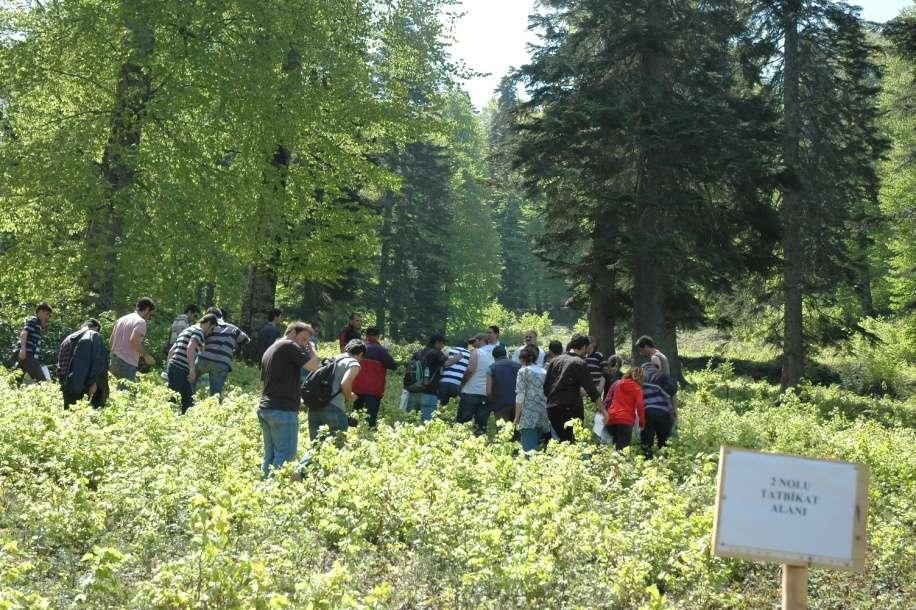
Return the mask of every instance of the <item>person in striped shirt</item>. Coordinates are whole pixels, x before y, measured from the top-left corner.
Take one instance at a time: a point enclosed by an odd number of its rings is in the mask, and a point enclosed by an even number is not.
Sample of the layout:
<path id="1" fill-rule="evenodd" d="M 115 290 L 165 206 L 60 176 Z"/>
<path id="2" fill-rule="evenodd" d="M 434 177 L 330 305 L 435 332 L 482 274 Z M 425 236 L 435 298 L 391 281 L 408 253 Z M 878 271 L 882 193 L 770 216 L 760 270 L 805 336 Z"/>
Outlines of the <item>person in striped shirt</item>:
<path id="1" fill-rule="evenodd" d="M 467 370 L 470 359 L 470 350 L 462 347 L 454 346 L 445 348 L 449 359 L 443 371 L 439 381 L 438 396 L 441 407 L 447 405 L 451 398 L 459 396 L 465 372 Z M 477 338 L 473 337 L 466 342 L 469 347 L 476 346 Z"/>
<path id="2" fill-rule="evenodd" d="M 35 314 L 27 318 L 21 331 L 15 350 L 16 357 L 19 368 L 30 376 L 35 381 L 45 381 L 49 379 L 45 375 L 39 359 L 43 330 L 48 326 L 52 313 L 52 309 L 48 303 L 42 302 L 36 306 Z"/>
<path id="3" fill-rule="evenodd" d="M 205 313 L 215 315 L 219 321 L 210 335 L 206 337 L 204 349 L 198 353 L 196 366 L 198 375 L 194 390 L 200 381 L 200 377 L 205 374 L 208 376 L 210 396 L 218 395 L 221 403 L 223 395 L 223 389 L 232 367 L 234 355 L 238 349 L 250 341 L 249 336 L 236 326 L 224 320 L 222 309 L 215 307 L 209 307 Z"/>
<path id="4" fill-rule="evenodd" d="M 168 387 L 181 395 L 181 413 L 184 414 L 193 404 L 194 387 L 197 375 L 196 366 L 196 355 L 205 345 L 206 337 L 210 335 L 218 324 L 218 317 L 213 314 L 207 314 L 201 318 L 199 323 L 189 327 L 180 333 L 170 352 L 166 370 L 168 378 Z"/>

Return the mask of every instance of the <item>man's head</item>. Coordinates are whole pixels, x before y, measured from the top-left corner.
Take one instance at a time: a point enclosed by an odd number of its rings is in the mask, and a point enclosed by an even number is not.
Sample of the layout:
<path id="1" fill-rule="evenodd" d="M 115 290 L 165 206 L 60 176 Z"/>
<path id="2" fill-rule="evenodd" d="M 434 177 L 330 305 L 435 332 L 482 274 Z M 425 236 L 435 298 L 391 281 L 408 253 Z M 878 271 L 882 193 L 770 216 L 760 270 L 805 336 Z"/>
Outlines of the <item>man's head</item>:
<path id="1" fill-rule="evenodd" d="M 358 361 L 362 361 L 366 351 L 366 345 L 362 340 L 354 339 L 347 343 L 344 349 L 344 352 Z"/>
<path id="2" fill-rule="evenodd" d="M 429 338 L 427 346 L 442 350 L 446 344 L 446 337 L 441 333 L 437 332 L 432 334 Z"/>
<path id="3" fill-rule="evenodd" d="M 558 340 L 554 340 L 549 342 L 548 348 L 548 352 L 546 355 L 546 357 L 551 359 L 562 354 L 563 352 L 563 347 L 562 343 Z"/>
<path id="4" fill-rule="evenodd" d="M 269 321 L 275 324 L 279 324 L 282 320 L 283 314 L 281 310 L 277 308 L 273 308 L 269 315 Z"/>
<path id="5" fill-rule="evenodd" d="M 371 338 L 377 340 L 380 336 L 380 332 L 378 328 L 373 326 L 374 327 L 369 327 L 366 331 L 366 339 Z"/>
<path id="6" fill-rule="evenodd" d="M 589 337 L 579 334 L 574 334 L 568 344 L 568 351 L 576 354 L 582 357 L 586 356 L 590 343 Z"/>
<path id="7" fill-rule="evenodd" d="M 527 346 L 532 345 L 536 346 L 538 338 L 537 332 L 533 330 L 527 330 L 524 334 L 524 345 Z"/>
<path id="8" fill-rule="evenodd" d="M 361 329 L 362 319 L 360 313 L 351 313 L 349 320 L 349 324 L 353 329 L 357 330 Z"/>
<path id="9" fill-rule="evenodd" d="M 518 357 L 521 364 L 526 365 L 530 365 L 536 362 L 538 357 L 538 353 L 534 347 L 530 346 L 525 346 L 519 353 Z"/>
<path id="10" fill-rule="evenodd" d="M 479 348 L 483 347 L 488 344 L 488 337 L 487 333 L 481 333 L 476 336 L 476 343 L 474 347 Z"/>
<path id="11" fill-rule="evenodd" d="M 213 331 L 213 329 L 219 324 L 219 318 L 215 314 L 207 312 L 199 321 L 199 325 L 204 332 L 204 336 L 209 336 Z"/>
<path id="12" fill-rule="evenodd" d="M 485 333 L 487 343 L 493 345 L 498 344 L 500 337 L 500 331 L 499 327 L 495 325 L 490 325 Z"/>
<path id="13" fill-rule="evenodd" d="M 636 344 L 637 349 L 640 354 L 644 356 L 648 356 L 653 354 L 655 350 L 655 344 L 652 338 L 646 335 L 643 335 L 637 339 Z"/>
<path id="14" fill-rule="evenodd" d="M 507 358 L 507 352 L 504 346 L 501 345 L 494 348 L 492 353 L 495 360 L 498 360 Z"/>
<path id="15" fill-rule="evenodd" d="M 47 326 L 51 318 L 53 311 L 50 305 L 46 302 L 42 302 L 37 305 L 35 310 L 35 314 L 40 321 L 42 326 L 45 327 Z"/>
<path id="16" fill-rule="evenodd" d="M 89 318 L 83 323 L 83 328 L 91 330 L 98 332 L 101 330 L 101 324 L 97 319 L 93 318 Z"/>
<path id="17" fill-rule="evenodd" d="M 211 314 L 215 316 L 219 319 L 223 318 L 223 312 L 220 308 L 215 306 L 207 307 L 206 314 Z"/>
<path id="18" fill-rule="evenodd" d="M 192 324 L 196 322 L 200 315 L 200 311 L 199 307 L 195 304 L 187 304 L 184 310 L 184 313 L 189 323 Z"/>
<path id="19" fill-rule="evenodd" d="M 314 329 L 310 325 L 300 321 L 295 321 L 288 325 L 285 332 L 285 337 L 290 340 L 291 340 L 301 347 L 305 347 L 309 342 L 309 340 L 314 333 Z"/>
<path id="20" fill-rule="evenodd" d="M 136 304 L 136 311 L 140 316 L 146 320 L 148 320 L 152 317 L 153 313 L 156 308 L 156 303 L 150 297 L 141 297 Z"/>

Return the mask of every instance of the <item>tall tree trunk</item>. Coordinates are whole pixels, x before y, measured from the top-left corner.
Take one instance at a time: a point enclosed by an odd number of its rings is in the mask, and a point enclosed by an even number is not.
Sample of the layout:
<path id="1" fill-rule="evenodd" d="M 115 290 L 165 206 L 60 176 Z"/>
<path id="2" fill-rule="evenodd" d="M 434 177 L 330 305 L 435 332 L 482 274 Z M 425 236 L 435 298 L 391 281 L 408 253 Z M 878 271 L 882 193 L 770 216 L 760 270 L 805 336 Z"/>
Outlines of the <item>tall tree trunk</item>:
<path id="1" fill-rule="evenodd" d="M 260 329 L 267 323 L 271 311 L 276 305 L 277 271 L 280 262 L 281 224 L 276 221 L 277 210 L 282 210 L 292 152 L 283 142 L 277 144 L 265 174 L 264 187 L 259 205 L 259 217 L 262 221 L 258 231 L 259 243 L 273 244 L 272 248 L 267 256 L 262 255 L 249 266 L 248 279 L 244 295 L 241 319 L 244 328 L 252 338 L 246 356 L 251 357 L 256 353 Z M 302 65 L 301 55 L 295 47 L 291 47 L 284 58 L 282 69 L 287 76 L 286 95 L 294 95 L 299 82 Z M 283 99 L 276 101 L 282 110 Z"/>
<path id="2" fill-rule="evenodd" d="M 261 215 L 262 221 L 259 232 L 265 242 L 275 244 L 275 247 L 269 255 L 249 265 L 248 277 L 242 305 L 241 325 L 253 340 L 247 344 L 246 356 L 254 358 L 258 344 L 257 339 L 260 331 L 269 320 L 271 310 L 276 307 L 277 270 L 280 260 L 278 229 L 273 219 L 271 211 L 277 207 L 272 204 L 281 197 L 286 185 L 286 173 L 290 160 L 289 150 L 279 145 L 271 160 L 269 175 L 265 180 L 266 186 L 261 207 Z"/>
<path id="3" fill-rule="evenodd" d="M 666 355 L 669 361 L 671 378 L 683 385 L 689 385 L 683 373 L 683 368 L 679 353 L 677 338 L 677 327 L 676 322 L 666 317 L 663 333 L 658 344 L 659 349 Z"/>
<path id="4" fill-rule="evenodd" d="M 633 281 L 633 341 L 641 335 L 660 336 L 663 330 L 663 290 L 658 249 L 662 239 L 659 233 L 661 211 L 660 194 L 663 177 L 663 163 L 659 156 L 661 152 L 655 140 L 659 109 L 664 97 L 664 59 L 658 39 L 664 36 L 665 20 L 664 15 L 665 7 L 661 0 L 650 0 L 647 12 L 648 32 L 640 52 L 641 80 L 640 86 L 643 108 L 640 119 L 639 147 L 636 195 L 637 215 L 635 246 L 632 253 L 631 266 Z M 641 358 L 633 345 L 633 362 L 639 362 Z"/>
<path id="5" fill-rule="evenodd" d="M 801 241 L 801 223 L 804 216 L 799 158 L 800 122 L 799 93 L 799 56 L 796 6 L 793 2 L 792 7 L 787 7 L 784 17 L 784 29 L 785 33 L 783 110 L 784 116 L 783 157 L 787 175 L 782 187 L 783 247 L 784 262 L 783 268 L 784 318 L 783 356 L 781 380 L 781 389 L 796 386 L 804 375 L 805 357 L 805 345 L 803 333 L 803 251 Z"/>
<path id="6" fill-rule="evenodd" d="M 155 41 L 152 28 L 141 11 L 140 3 L 134 0 L 124 0 L 121 4 L 123 24 L 127 32 L 124 43 L 127 59 L 121 64 L 115 92 L 110 129 L 99 168 L 106 192 L 103 201 L 91 212 L 85 239 L 87 270 L 85 279 L 87 288 L 86 305 L 95 310 L 111 310 L 115 304 L 115 279 L 117 275 L 118 245 L 123 233 L 123 211 L 129 207 L 130 187 L 135 183 L 145 110 L 152 96 L 151 83 L 147 63 L 154 51 Z"/>
<path id="7" fill-rule="evenodd" d="M 608 355 L 615 353 L 615 331 L 616 309 L 614 299 L 616 272 L 611 267 L 616 264 L 617 253 L 616 232 L 617 234 L 616 217 L 608 210 L 600 209 L 596 220 L 592 237 L 592 266 L 588 316 L 589 334 L 595 338 L 599 351 Z"/>
<path id="8" fill-rule="evenodd" d="M 387 327 L 388 319 L 387 315 L 389 298 L 389 288 L 392 277 L 392 250 L 391 246 L 392 234 L 392 212 L 394 200 L 390 193 L 383 198 L 382 223 L 380 233 L 380 251 L 379 273 L 375 307 L 376 319 L 376 326 L 387 336 L 395 337 Z"/>

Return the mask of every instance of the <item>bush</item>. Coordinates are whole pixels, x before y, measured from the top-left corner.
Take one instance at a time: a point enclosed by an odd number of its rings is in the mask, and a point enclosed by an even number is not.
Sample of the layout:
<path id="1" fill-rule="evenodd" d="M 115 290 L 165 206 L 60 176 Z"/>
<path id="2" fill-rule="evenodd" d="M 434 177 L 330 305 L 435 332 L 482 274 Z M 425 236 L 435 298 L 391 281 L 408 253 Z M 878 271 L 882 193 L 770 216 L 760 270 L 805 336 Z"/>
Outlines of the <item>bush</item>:
<path id="1" fill-rule="evenodd" d="M 913 375 L 916 370 L 916 344 L 912 340 L 909 321 L 905 320 L 889 321 L 871 318 L 866 318 L 860 324 L 865 330 L 879 338 L 879 343 L 862 336 L 856 336 L 845 347 L 843 357 L 837 359 L 835 365 L 844 386 L 855 392 L 866 394 L 900 396 L 912 395 L 916 384 Z"/>
<path id="2" fill-rule="evenodd" d="M 130 391 L 115 390 L 109 408 L 94 412 L 82 404 L 62 412 L 58 390 L 52 384 L 16 389 L 8 377 L 0 377 L 0 607 L 195 608 L 387 608 L 391 607 L 504 608 L 757 608 L 773 606 L 778 596 L 778 567 L 712 557 L 709 553 L 718 453 L 720 443 L 866 462 L 871 468 L 869 523 L 870 550 L 864 574 L 813 570 L 809 590 L 813 606 L 827 608 L 906 608 L 916 593 L 916 434 L 906 418 L 872 416 L 900 404 L 886 399 L 873 412 L 841 411 L 842 391 L 801 389 L 780 399 L 774 387 L 712 369 L 692 375 L 692 390 L 683 392 L 679 433 L 659 458 L 647 461 L 631 449 L 621 453 L 594 444 L 550 445 L 547 451 L 524 460 L 507 428 L 482 437 L 452 423 L 454 405 L 427 427 L 397 408 L 397 375 L 391 375 L 378 432 L 356 427 L 340 441 L 319 446 L 303 483 L 295 483 L 284 473 L 268 482 L 259 479 L 261 440 L 254 409 L 257 398 L 244 387 L 231 387 L 223 403 L 205 399 L 181 417 L 156 376 L 144 374 Z M 252 383 L 252 369 L 238 367 L 229 380 Z M 299 451 L 307 447 L 303 415 Z"/>
<path id="3" fill-rule="evenodd" d="M 546 312 L 539 314 L 529 312 L 520 314 L 510 311 L 495 300 L 483 309 L 480 320 L 476 321 L 475 325 L 459 329 L 450 330 L 450 336 L 455 344 L 481 332 L 491 325 L 497 325 L 501 331 L 501 341 L 508 346 L 517 346 L 523 343 L 524 333 L 529 330 L 535 330 L 542 339 L 550 334 L 553 324 L 550 314 Z"/>

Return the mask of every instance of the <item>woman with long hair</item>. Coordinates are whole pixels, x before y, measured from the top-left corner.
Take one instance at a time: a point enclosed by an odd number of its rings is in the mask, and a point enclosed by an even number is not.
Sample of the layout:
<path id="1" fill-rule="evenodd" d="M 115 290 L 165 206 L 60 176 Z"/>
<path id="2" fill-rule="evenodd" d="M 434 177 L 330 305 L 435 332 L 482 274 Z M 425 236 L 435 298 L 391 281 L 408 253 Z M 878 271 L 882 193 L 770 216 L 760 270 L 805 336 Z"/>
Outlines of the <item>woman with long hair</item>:
<path id="1" fill-rule="evenodd" d="M 621 450 L 630 445 L 632 437 L 634 424 L 641 428 L 645 426 L 646 420 L 642 386 L 644 379 L 644 371 L 638 367 L 633 367 L 625 374 L 623 378 L 614 384 L 605 403 L 606 409 L 606 418 L 605 423 L 614 441 L 615 449 Z"/>

